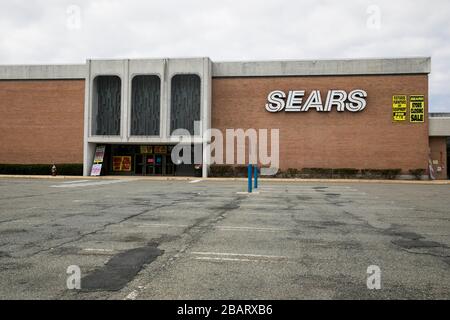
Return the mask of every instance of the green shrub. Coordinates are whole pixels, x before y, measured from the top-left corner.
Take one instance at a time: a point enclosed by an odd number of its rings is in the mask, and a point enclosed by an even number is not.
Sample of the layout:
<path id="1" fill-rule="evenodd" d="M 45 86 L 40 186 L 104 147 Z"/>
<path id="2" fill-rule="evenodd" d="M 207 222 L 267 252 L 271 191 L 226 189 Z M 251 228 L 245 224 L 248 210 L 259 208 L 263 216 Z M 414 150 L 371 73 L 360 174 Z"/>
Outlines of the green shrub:
<path id="1" fill-rule="evenodd" d="M 28 175 L 51 175 L 52 164 L 0 164 L 0 174 Z M 83 164 L 55 164 L 57 169 L 57 175 L 83 175 Z"/>
<path id="2" fill-rule="evenodd" d="M 247 177 L 248 171 L 248 167 L 244 165 L 237 165 L 233 167 L 233 176 L 236 177 Z"/>
<path id="3" fill-rule="evenodd" d="M 300 170 L 296 168 L 289 168 L 286 170 L 280 170 L 273 176 L 269 176 L 267 177 L 280 178 L 319 178 L 317 179 L 326 178 L 357 178 L 359 177 L 367 179 L 394 179 L 401 173 L 401 169 L 364 169 L 360 170 L 355 168 L 338 168 L 334 169 L 328 168 L 304 168 Z M 234 166 L 230 165 L 211 165 L 209 175 L 212 177 L 247 177 L 247 166 L 243 165 L 238 165 Z M 416 172 L 419 177 L 426 171 L 423 169 L 409 170 L 413 175 L 412 171 Z"/>
<path id="4" fill-rule="evenodd" d="M 57 174 L 60 175 L 69 175 L 67 176 L 76 175 L 83 175 L 83 164 L 55 164 L 57 169 Z"/>
<path id="5" fill-rule="evenodd" d="M 308 178 L 356 178 L 359 172 L 359 170 L 355 168 L 335 168 L 337 169 L 329 168 L 303 168 L 301 171 L 301 175 Z"/>
<path id="6" fill-rule="evenodd" d="M 210 168 L 210 176 L 213 177 L 231 177 L 234 175 L 234 171 L 232 166 L 228 165 L 211 165 Z"/>
<path id="7" fill-rule="evenodd" d="M 359 172 L 359 170 L 354 168 L 338 168 L 332 170 L 333 177 L 338 178 L 356 178 Z"/>
<path id="8" fill-rule="evenodd" d="M 305 178 L 331 178 L 332 176 L 332 169 L 326 168 L 303 168 L 300 172 L 301 176 Z"/>
<path id="9" fill-rule="evenodd" d="M 415 179 L 420 180 L 421 180 L 423 174 L 424 175 L 426 171 L 426 169 L 411 169 L 410 168 L 409 173 L 415 177 Z"/>
<path id="10" fill-rule="evenodd" d="M 296 168 L 288 168 L 285 174 L 287 178 L 295 178 L 299 176 L 300 171 Z"/>
<path id="11" fill-rule="evenodd" d="M 277 178 L 290 178 L 290 177 L 287 171 L 279 170 L 275 176 Z"/>
<path id="12" fill-rule="evenodd" d="M 362 169 L 361 172 L 362 178 L 373 179 L 394 179 L 401 173 L 401 169 Z"/>
<path id="13" fill-rule="evenodd" d="M 212 177 L 247 177 L 248 171 L 248 166 L 246 165 L 211 165 L 210 167 L 209 176 Z"/>

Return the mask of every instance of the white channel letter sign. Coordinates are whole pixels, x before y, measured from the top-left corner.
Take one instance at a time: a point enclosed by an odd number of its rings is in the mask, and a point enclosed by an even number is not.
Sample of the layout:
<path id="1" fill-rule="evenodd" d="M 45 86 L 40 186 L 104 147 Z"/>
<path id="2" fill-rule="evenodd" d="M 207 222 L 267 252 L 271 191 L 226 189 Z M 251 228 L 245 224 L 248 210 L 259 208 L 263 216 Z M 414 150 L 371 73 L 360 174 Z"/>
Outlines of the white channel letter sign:
<path id="1" fill-rule="evenodd" d="M 363 110 L 366 106 L 367 91 L 360 89 L 356 89 L 348 93 L 344 90 L 329 90 L 324 104 L 322 101 L 320 90 L 312 90 L 305 100 L 305 90 L 296 90 L 288 91 L 286 95 L 285 91 L 277 90 L 270 92 L 267 98 L 267 102 L 265 107 L 268 112 L 279 112 L 284 109 L 287 112 L 305 112 L 313 108 L 317 111 L 324 112 L 330 112 L 334 106 L 338 112 L 342 112 L 346 110 L 352 112 L 358 112 Z"/>

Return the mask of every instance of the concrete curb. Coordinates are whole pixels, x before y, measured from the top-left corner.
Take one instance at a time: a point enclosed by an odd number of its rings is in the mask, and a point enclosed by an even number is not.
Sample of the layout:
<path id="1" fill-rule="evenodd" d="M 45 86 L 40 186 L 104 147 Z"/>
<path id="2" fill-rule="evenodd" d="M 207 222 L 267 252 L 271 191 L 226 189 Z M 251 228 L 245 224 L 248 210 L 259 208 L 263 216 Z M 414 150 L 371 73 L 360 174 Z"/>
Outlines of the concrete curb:
<path id="1" fill-rule="evenodd" d="M 55 177 L 47 175 L 0 175 L 0 179 L 42 179 L 59 180 L 70 179 L 74 180 L 79 179 L 107 180 L 112 179 L 116 180 L 119 179 L 131 180 L 164 181 L 189 181 L 198 180 L 222 182 L 233 181 L 247 182 L 247 178 L 217 178 L 211 177 L 206 179 L 199 177 L 177 177 L 169 176 L 171 177 L 163 176 L 156 177 L 142 176 L 102 176 L 98 177 L 86 176 L 55 176 Z M 375 179 L 371 180 L 365 179 L 310 179 L 288 178 L 260 178 L 257 180 L 264 182 L 301 183 L 352 183 L 397 184 L 418 184 L 441 185 L 450 185 L 450 180 L 381 180 Z"/>
<path id="2" fill-rule="evenodd" d="M 114 175 L 108 176 L 65 176 L 61 175 L 57 176 L 43 175 L 0 175 L 0 180 L 1 178 L 22 179 L 38 179 L 61 180 L 67 179 L 76 180 L 116 180 L 120 179 L 127 180 L 143 180 L 166 181 L 174 180 L 177 181 L 186 181 L 203 179 L 199 177 L 198 178 L 194 177 L 178 177 L 156 176 L 151 177 L 145 176 L 112 176 Z"/>

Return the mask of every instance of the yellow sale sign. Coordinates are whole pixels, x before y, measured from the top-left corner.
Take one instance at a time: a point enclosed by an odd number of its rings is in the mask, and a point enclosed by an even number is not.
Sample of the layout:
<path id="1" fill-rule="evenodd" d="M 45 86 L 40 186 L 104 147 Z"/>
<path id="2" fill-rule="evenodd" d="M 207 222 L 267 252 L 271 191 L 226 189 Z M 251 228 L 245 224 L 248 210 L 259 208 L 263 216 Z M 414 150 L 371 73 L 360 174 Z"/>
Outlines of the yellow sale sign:
<path id="1" fill-rule="evenodd" d="M 393 121 L 404 121 L 406 120 L 407 106 L 407 96 L 405 95 L 394 95 L 392 99 L 392 113 Z"/>
<path id="2" fill-rule="evenodd" d="M 422 95 L 413 95 L 411 96 L 410 97 L 410 122 L 416 123 L 419 122 L 424 122 L 425 108 L 424 96 Z"/>
<path id="3" fill-rule="evenodd" d="M 131 156 L 114 156 L 113 159 L 113 171 L 131 171 Z"/>

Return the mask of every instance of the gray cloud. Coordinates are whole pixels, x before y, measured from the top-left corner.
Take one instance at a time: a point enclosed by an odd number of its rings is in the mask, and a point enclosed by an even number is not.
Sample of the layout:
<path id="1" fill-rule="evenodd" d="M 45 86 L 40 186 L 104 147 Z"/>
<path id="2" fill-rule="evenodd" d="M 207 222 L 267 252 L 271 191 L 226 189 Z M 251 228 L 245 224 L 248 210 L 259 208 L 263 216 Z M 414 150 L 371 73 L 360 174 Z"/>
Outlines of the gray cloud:
<path id="1" fill-rule="evenodd" d="M 449 0 L 417 1 L 396 0 L 362 1 L 285 1 L 231 0 L 213 1 L 195 0 L 191 1 L 85 0 L 15 0 L 0 3 L 0 64 L 52 63 L 71 63 L 82 62 L 88 58 L 171 57 L 208 56 L 215 60 L 306 59 L 335 58 L 432 56 L 432 73 L 430 77 L 430 111 L 450 111 L 450 94 L 448 89 L 450 81 L 450 5 Z M 369 6 L 376 6 L 380 13 L 379 28 L 367 27 L 367 21 L 373 17 L 373 11 L 368 12 Z M 73 28 L 74 11 L 67 11 L 72 4 L 80 9 L 79 28 Z"/>

